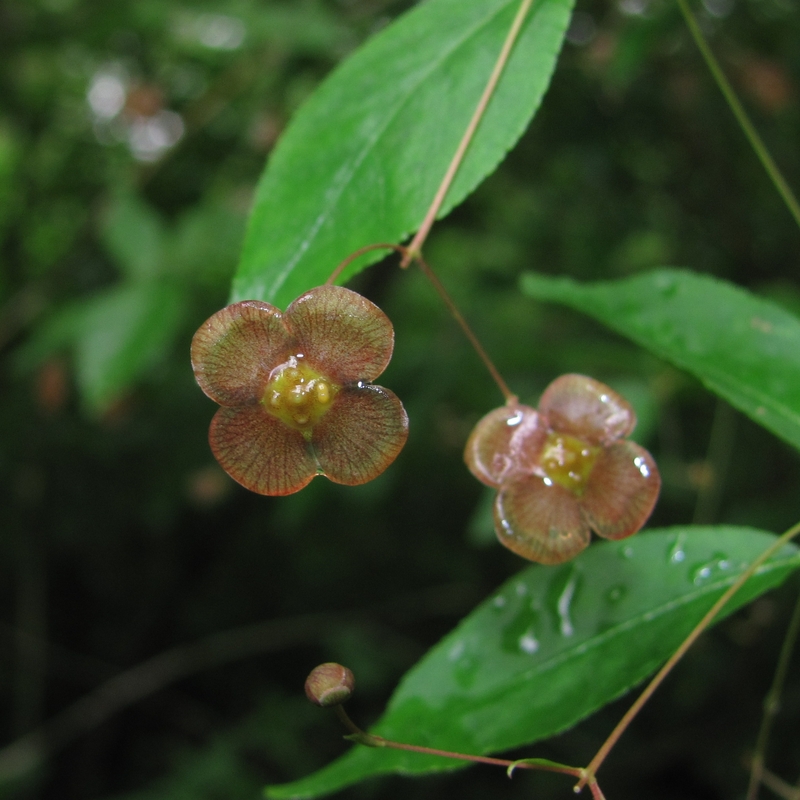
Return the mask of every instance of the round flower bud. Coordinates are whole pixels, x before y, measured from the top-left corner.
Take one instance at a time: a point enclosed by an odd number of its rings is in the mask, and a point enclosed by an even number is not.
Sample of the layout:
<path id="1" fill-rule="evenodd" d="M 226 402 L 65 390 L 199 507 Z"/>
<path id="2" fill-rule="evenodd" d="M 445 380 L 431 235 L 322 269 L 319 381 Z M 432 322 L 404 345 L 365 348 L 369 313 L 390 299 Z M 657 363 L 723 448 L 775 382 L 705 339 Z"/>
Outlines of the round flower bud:
<path id="1" fill-rule="evenodd" d="M 348 668 L 333 662 L 329 662 L 317 666 L 309 675 L 305 683 L 305 693 L 311 702 L 322 707 L 330 707 L 338 705 L 346 701 L 353 694 L 355 683 L 354 675 Z"/>

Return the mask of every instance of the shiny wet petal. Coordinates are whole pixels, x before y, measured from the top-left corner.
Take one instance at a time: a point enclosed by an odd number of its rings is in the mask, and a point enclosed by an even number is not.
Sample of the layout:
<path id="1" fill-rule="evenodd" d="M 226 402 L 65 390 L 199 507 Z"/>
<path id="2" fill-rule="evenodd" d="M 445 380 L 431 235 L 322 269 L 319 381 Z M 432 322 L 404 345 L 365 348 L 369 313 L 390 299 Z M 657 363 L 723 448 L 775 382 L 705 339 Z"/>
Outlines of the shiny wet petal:
<path id="1" fill-rule="evenodd" d="M 636 533 L 644 524 L 652 511 L 658 497 L 661 483 L 659 472 L 651 455 L 645 449 L 630 441 L 623 441 L 613 445 L 601 452 L 596 461 L 580 503 L 584 514 L 591 528 L 601 536 L 610 539 L 621 539 Z"/>
<path id="2" fill-rule="evenodd" d="M 624 398 L 604 384 L 589 377 L 575 374 L 567 374 L 556 379 L 546 388 L 539 405 L 539 410 L 547 419 L 549 426 L 555 431 L 583 439 L 590 443 L 607 445 L 628 435 L 636 426 L 636 417 L 632 407 Z"/>
<path id="3" fill-rule="evenodd" d="M 515 553 L 529 560 L 544 564 L 556 564 L 568 561 L 588 546 L 591 532 L 582 515 L 576 498 L 569 492 L 556 484 L 548 485 L 536 475 L 513 480 L 503 485 L 496 499 L 494 510 L 495 529 L 500 542 Z"/>
<path id="4" fill-rule="evenodd" d="M 191 360 L 197 382 L 207 395 L 222 406 L 242 406 L 258 402 L 272 368 L 283 361 L 288 353 L 290 342 L 280 311 L 270 304 L 257 301 L 244 301 L 225 307 L 208 319 L 195 333 L 191 348 Z"/>
<path id="5" fill-rule="evenodd" d="M 405 444 L 408 433 L 408 418 L 400 400 L 390 391 L 377 385 L 345 386 L 339 393 L 328 411 L 313 430 L 312 443 L 318 461 L 324 474 L 334 482 L 349 485 L 366 483 L 381 474 L 395 459 Z"/>
<path id="6" fill-rule="evenodd" d="M 495 409 L 481 419 L 474 428 L 467 442 L 464 455 L 466 464 L 476 478 L 489 486 L 498 487 L 504 480 L 517 473 L 532 473 L 538 471 L 538 459 L 547 436 L 547 432 L 540 423 L 540 415 L 531 407 L 515 403 Z"/>
<path id="7" fill-rule="evenodd" d="M 338 384 L 373 380 L 384 371 L 392 355 L 394 340 L 393 328 L 388 318 L 377 306 L 357 293 L 339 286 L 321 286 L 313 289 L 300 296 L 287 309 L 285 317 L 288 328 L 296 338 L 298 349 L 313 367 Z"/>
<path id="8" fill-rule="evenodd" d="M 265 412 L 260 405 L 237 408 L 220 408 L 210 424 L 209 439 L 213 453 L 224 470 L 235 480 L 250 491 L 265 495 L 287 495 L 298 491 L 308 484 L 317 473 L 317 465 L 310 447 L 300 432 L 287 426 L 281 421 Z"/>

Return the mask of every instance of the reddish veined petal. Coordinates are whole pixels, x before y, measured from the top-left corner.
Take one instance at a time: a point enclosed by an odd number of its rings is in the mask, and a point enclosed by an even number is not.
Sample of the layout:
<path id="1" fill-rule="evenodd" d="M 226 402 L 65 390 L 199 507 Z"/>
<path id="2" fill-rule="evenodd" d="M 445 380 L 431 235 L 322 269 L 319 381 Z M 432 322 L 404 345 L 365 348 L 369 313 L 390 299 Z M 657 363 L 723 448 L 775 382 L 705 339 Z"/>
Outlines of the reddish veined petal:
<path id="1" fill-rule="evenodd" d="M 622 397 L 604 384 L 589 377 L 575 374 L 567 374 L 556 379 L 546 388 L 539 405 L 539 411 L 546 416 L 549 425 L 553 430 L 580 438 L 592 444 L 609 444 L 628 435 L 636 426 L 636 416 L 630 404 Z"/>
<path id="2" fill-rule="evenodd" d="M 526 476 L 509 482 L 502 487 L 495 501 L 494 513 L 495 529 L 500 542 L 515 553 L 529 560 L 544 564 L 556 564 L 568 561 L 588 546 L 591 537 L 589 528 L 582 516 L 576 498 L 565 489 L 556 484 L 547 485 L 543 479 L 536 476 Z"/>
<path id="3" fill-rule="evenodd" d="M 339 384 L 373 380 L 384 371 L 391 357 L 394 343 L 394 332 L 388 317 L 374 304 L 355 292 L 339 286 L 321 286 L 310 290 L 291 303 L 285 314 L 286 324 L 296 339 L 299 353 L 303 354 L 311 365 L 331 380 Z"/>
<path id="4" fill-rule="evenodd" d="M 625 441 L 616 443 L 600 453 L 588 479 L 585 492 L 580 500 L 582 510 L 591 528 L 601 536 L 610 539 L 622 539 L 635 533 L 643 526 L 650 514 L 658 497 L 661 482 L 657 467 L 651 455 L 643 448 L 632 442 Z"/>
<path id="5" fill-rule="evenodd" d="M 349 485 L 358 485 L 374 479 L 392 463 L 404 445 L 408 434 L 408 418 L 400 401 L 391 391 L 378 386 L 367 385 L 355 387 L 345 387 L 339 392 L 330 408 L 313 430 L 312 439 L 314 451 L 323 473 L 334 482 Z"/>
<path id="6" fill-rule="evenodd" d="M 289 353 L 290 339 L 279 310 L 269 304 L 258 301 L 243 301 L 226 307 L 212 316 L 197 330 L 192 341 L 191 358 L 195 376 L 202 390 L 212 399 L 224 406 L 240 406 L 258 402 L 272 368 L 283 362 Z"/>
<path id="7" fill-rule="evenodd" d="M 466 444 L 464 456 L 466 464 L 476 478 L 489 486 L 497 487 L 508 477 L 517 472 L 530 473 L 537 471 L 539 455 L 548 433 L 540 423 L 540 416 L 534 408 L 514 403 L 495 409 L 481 419 L 474 428 Z"/>
<path id="8" fill-rule="evenodd" d="M 212 421 L 209 436 L 212 451 L 222 467 L 232 478 L 249 490 L 264 495 L 287 495 L 298 491 L 308 484 L 317 473 L 317 465 L 310 447 L 300 432 L 289 427 L 258 405 L 237 408 L 220 408 Z"/>

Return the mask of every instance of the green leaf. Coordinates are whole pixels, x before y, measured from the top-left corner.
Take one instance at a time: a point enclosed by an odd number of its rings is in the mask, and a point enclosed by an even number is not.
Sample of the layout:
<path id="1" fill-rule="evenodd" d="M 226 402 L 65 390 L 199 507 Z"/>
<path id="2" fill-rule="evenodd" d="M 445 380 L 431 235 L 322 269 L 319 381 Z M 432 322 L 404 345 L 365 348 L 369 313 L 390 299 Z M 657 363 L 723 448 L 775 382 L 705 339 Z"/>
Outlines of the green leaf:
<path id="1" fill-rule="evenodd" d="M 323 283 L 342 259 L 365 244 L 400 241 L 420 224 L 479 99 L 519 4 L 518 0 L 430 0 L 412 10 L 368 42 L 330 76 L 295 117 L 277 147 L 260 182 L 233 291 L 234 299 L 262 299 L 283 307 L 308 287 Z M 522 134 L 548 86 L 570 16 L 572 0 L 537 0 L 516 44 L 504 74 L 442 209 L 442 215 L 461 202 L 498 163 Z"/>
<path id="2" fill-rule="evenodd" d="M 651 351 L 694 374 L 709 388 L 760 424 L 796 447 L 800 445 L 800 320 L 777 305 L 721 280 L 681 270 L 665 269 L 617 281 L 581 284 L 570 279 L 528 274 L 522 277 L 522 290 L 531 297 L 559 302 L 592 316 Z"/>
<path id="3" fill-rule="evenodd" d="M 183 317 L 185 309 L 184 295 L 177 287 L 158 282 L 118 286 L 87 301 L 80 337 L 76 343 L 75 353 L 77 381 L 84 401 L 90 411 L 96 413 L 105 409 L 163 355 Z"/>
<path id="4" fill-rule="evenodd" d="M 531 566 L 505 584 L 437 645 L 403 678 L 385 713 L 372 732 L 397 741 L 480 755 L 538 741 L 565 729 L 635 685 L 664 662 L 714 602 L 762 551 L 775 541 L 775 536 L 749 528 L 723 527 L 685 527 L 651 531 L 625 541 L 596 543 L 572 562 L 558 567 Z M 456 769 L 465 764 L 438 757 L 383 748 L 355 747 L 340 759 L 305 779 L 268 789 L 269 798 L 308 798 L 331 793 L 369 776 L 393 772 L 417 774 Z M 800 563 L 798 549 L 791 544 L 763 565 L 726 608 L 726 614 L 784 580 Z"/>
<path id="5" fill-rule="evenodd" d="M 131 280 L 141 280 L 156 277 L 162 266 L 167 231 L 164 224 L 155 211 L 137 196 L 127 191 L 120 191 L 114 199 L 103 217 L 101 232 L 102 240 L 124 275 Z"/>

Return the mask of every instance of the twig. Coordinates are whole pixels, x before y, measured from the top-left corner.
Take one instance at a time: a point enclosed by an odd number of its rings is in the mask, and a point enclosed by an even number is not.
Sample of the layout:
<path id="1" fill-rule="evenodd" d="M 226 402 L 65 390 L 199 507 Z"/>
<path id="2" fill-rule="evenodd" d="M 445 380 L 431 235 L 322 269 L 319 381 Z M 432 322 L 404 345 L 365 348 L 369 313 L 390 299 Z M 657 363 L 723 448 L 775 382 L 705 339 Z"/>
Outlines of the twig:
<path id="1" fill-rule="evenodd" d="M 401 267 L 407 267 L 414 258 L 418 256 L 442 205 L 498 83 L 525 19 L 531 7 L 533 0 L 522 0 L 486 86 L 434 198 L 419 229 L 408 246 L 406 254 L 401 262 Z"/>

